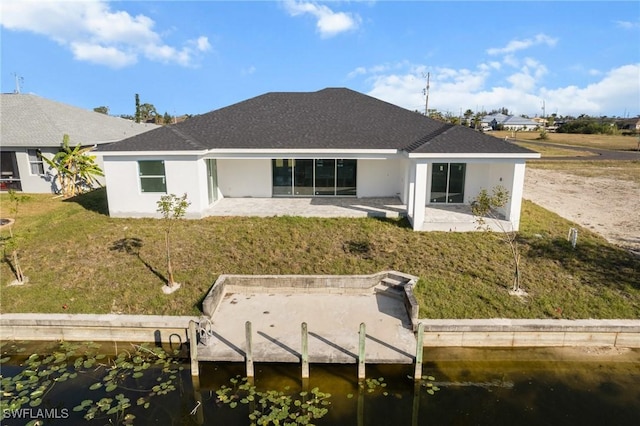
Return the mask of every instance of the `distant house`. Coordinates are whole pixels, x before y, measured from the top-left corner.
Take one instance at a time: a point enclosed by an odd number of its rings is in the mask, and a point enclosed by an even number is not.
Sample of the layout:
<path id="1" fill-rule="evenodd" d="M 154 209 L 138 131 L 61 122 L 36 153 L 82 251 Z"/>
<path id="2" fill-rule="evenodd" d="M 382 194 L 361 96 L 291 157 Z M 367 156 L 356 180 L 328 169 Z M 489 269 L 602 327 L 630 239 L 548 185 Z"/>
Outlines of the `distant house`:
<path id="1" fill-rule="evenodd" d="M 540 126 L 539 122 L 526 118 L 512 115 L 507 115 L 498 113 L 489 115 L 483 117 L 481 121 L 483 125 L 487 125 L 491 127 L 495 130 L 500 126 L 505 130 L 516 131 L 532 131 L 538 129 Z"/>
<path id="2" fill-rule="evenodd" d="M 32 193 L 46 193 L 57 192 L 55 175 L 43 161 L 42 156 L 49 158 L 53 157 L 61 146 L 64 134 L 68 134 L 72 145 L 90 146 L 113 142 L 157 128 L 156 125 L 139 124 L 120 118 L 114 117 L 46 99 L 30 94 L 0 94 L 0 190 L 4 191 L 10 189 Z"/>
<path id="3" fill-rule="evenodd" d="M 99 147 L 96 153 L 103 156 L 110 216 L 119 217 L 157 217 L 157 202 L 163 194 L 186 194 L 191 202 L 186 217 L 199 218 L 207 216 L 221 198 L 259 197 L 268 198 L 303 197 L 328 199 L 338 197 L 397 197 L 406 207 L 406 214 L 416 231 L 424 229 L 427 206 L 448 206 L 467 205 L 483 189 L 501 185 L 510 191 L 511 198 L 504 210 L 504 216 L 516 230 L 519 225 L 526 159 L 539 158 L 538 153 L 465 127 L 446 124 L 346 88 L 329 88 L 315 92 L 294 93 L 288 92 L 269 93 L 171 125 Z"/>

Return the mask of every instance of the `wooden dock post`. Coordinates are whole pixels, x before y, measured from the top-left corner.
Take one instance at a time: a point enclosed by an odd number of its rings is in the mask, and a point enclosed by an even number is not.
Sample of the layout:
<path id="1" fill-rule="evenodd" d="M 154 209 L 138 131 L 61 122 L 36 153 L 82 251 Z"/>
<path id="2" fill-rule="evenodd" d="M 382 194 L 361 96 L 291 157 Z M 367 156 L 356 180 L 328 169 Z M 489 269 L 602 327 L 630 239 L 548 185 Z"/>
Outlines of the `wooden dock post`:
<path id="1" fill-rule="evenodd" d="M 418 381 L 422 379 L 423 350 L 424 329 L 424 325 L 421 321 L 418 325 L 416 340 L 416 352 L 415 363 L 414 380 Z"/>
<path id="2" fill-rule="evenodd" d="M 302 359 L 301 358 L 302 365 L 302 379 L 309 379 L 309 368 L 308 345 L 308 330 L 307 323 L 304 321 L 301 325 L 301 349 Z"/>
<path id="3" fill-rule="evenodd" d="M 196 323 L 194 320 L 190 320 L 188 328 L 189 349 L 190 355 L 190 359 L 191 375 L 199 377 L 199 366 L 197 356 L 197 340 Z"/>
<path id="4" fill-rule="evenodd" d="M 366 379 L 365 366 L 365 350 L 366 332 L 366 328 L 365 323 L 361 323 L 359 333 L 359 346 L 358 369 L 358 380 L 360 381 Z"/>
<path id="5" fill-rule="evenodd" d="M 252 349 L 252 326 L 250 321 L 245 322 L 246 342 L 246 377 L 250 378 L 254 377 L 254 371 Z"/>

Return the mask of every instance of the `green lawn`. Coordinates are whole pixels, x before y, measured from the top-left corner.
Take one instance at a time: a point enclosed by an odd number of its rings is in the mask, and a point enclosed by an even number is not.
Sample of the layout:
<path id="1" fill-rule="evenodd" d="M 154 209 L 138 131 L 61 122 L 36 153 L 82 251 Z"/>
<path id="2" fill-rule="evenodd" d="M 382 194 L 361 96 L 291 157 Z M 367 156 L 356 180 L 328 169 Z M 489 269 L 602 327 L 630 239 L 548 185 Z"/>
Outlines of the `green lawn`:
<path id="1" fill-rule="evenodd" d="M 393 269 L 420 276 L 416 290 L 422 318 L 640 318 L 640 259 L 612 245 L 585 229 L 581 229 L 577 248 L 573 250 L 565 240 L 571 223 L 529 202 L 525 202 L 520 237 L 523 288 L 531 294 L 525 301 L 508 295 L 512 274 L 509 248 L 491 234 L 477 233 L 419 233 L 411 231 L 405 220 L 299 218 L 295 217 L 247 218 L 242 217 L 210 218 L 195 221 L 180 221 L 173 230 L 173 263 L 175 275 L 183 288 L 168 296 L 160 292 L 166 275 L 162 221 L 150 219 L 112 219 L 105 214 L 105 192 L 100 190 L 68 202 L 47 195 L 34 195 L 22 206 L 14 230 L 19 240 L 22 267 L 31 281 L 25 286 L 6 286 L 14 277 L 6 258 L 0 265 L 1 312 L 100 313 L 118 312 L 135 314 L 198 315 L 202 299 L 219 274 L 366 274 Z M 7 195 L 2 193 L 0 217 L 11 217 Z M 0 233 L 3 238 L 9 234 L 3 229 Z"/>

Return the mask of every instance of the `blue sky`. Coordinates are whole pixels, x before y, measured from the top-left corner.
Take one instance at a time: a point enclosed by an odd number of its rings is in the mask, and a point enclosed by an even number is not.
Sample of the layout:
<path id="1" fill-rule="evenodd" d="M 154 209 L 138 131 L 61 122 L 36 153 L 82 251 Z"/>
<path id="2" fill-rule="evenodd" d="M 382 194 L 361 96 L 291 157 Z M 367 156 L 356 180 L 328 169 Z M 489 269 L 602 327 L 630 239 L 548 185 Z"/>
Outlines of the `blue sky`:
<path id="1" fill-rule="evenodd" d="M 514 114 L 542 115 L 543 102 L 546 114 L 632 116 L 640 115 L 640 2 L 617 1 L 466 2 L 456 1 L 257 1 L 47 1 L 3 0 L 0 6 L 1 92 L 14 92 L 17 73 L 22 91 L 88 109 L 107 105 L 111 115 L 134 114 L 134 94 L 139 93 L 141 102 L 154 104 L 160 114 L 201 114 L 271 91 L 315 91 L 327 87 L 347 87 L 412 110 L 424 111 L 426 75 L 430 75 L 429 108 L 457 115 L 466 110 L 488 110 L 504 107 Z"/>

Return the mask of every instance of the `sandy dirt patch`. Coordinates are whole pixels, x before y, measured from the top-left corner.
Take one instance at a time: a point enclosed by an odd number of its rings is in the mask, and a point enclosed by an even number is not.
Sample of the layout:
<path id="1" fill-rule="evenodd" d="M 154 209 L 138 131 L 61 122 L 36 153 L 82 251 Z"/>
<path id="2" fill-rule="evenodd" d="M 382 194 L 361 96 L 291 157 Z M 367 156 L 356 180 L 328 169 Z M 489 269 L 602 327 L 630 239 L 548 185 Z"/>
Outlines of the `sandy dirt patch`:
<path id="1" fill-rule="evenodd" d="M 630 181 L 610 179 L 599 177 L 583 177 L 557 171 L 527 168 L 525 178 L 524 198 L 529 200 L 559 215 L 599 234 L 612 243 L 630 250 L 640 255 L 640 185 Z"/>

